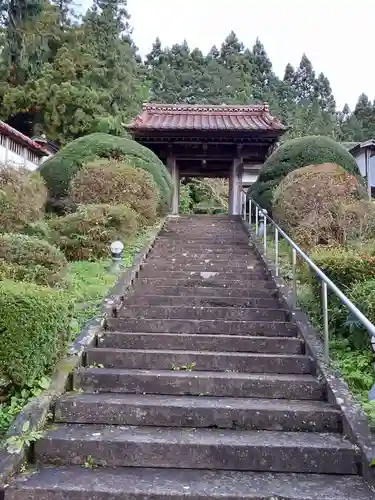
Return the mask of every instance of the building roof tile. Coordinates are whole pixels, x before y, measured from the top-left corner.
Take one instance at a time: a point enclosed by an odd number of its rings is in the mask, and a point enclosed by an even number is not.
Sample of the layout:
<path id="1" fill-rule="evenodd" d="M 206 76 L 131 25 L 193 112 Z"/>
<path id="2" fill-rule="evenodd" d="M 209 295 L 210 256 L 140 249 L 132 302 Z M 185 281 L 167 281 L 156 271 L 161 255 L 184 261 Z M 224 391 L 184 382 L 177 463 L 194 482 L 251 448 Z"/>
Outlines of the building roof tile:
<path id="1" fill-rule="evenodd" d="M 171 130 L 244 131 L 265 131 L 284 132 L 287 128 L 277 119 L 270 114 L 268 103 L 260 105 L 237 106 L 225 105 L 187 105 L 143 104 L 143 111 L 130 123 L 125 127 L 131 131 L 142 130 Z"/>

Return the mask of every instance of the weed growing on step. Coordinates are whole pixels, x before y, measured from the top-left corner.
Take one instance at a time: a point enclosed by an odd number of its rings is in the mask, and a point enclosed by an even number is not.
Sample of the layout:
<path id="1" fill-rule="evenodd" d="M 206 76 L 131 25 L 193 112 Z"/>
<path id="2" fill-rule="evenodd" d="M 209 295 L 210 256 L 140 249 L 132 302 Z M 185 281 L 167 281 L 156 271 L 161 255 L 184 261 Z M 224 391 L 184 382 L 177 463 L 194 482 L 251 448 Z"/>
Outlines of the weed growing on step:
<path id="1" fill-rule="evenodd" d="M 85 462 L 82 467 L 84 468 L 91 469 L 98 467 L 94 460 L 92 456 L 90 455 L 88 455 L 85 461 Z"/>
<path id="2" fill-rule="evenodd" d="M 16 454 L 22 451 L 23 447 L 29 447 L 32 443 L 36 441 L 42 437 L 43 433 L 42 431 L 34 430 L 30 429 L 30 422 L 26 421 L 23 425 L 22 430 L 22 434 L 9 437 L 5 441 L 5 448 L 7 452 L 12 454 Z"/>
<path id="3" fill-rule="evenodd" d="M 194 370 L 196 366 L 196 362 L 192 362 L 181 366 L 179 366 L 172 364 L 171 370 L 176 371 L 185 371 L 190 372 Z"/>

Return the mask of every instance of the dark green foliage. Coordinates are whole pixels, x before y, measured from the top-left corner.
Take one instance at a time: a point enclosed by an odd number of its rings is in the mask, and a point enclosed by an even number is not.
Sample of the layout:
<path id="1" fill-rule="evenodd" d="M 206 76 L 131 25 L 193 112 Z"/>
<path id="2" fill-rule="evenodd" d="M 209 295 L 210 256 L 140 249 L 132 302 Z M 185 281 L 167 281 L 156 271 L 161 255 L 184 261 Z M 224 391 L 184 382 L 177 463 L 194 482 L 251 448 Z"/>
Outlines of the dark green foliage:
<path id="1" fill-rule="evenodd" d="M 57 245 L 62 249 L 68 259 L 73 261 L 78 260 L 90 260 L 109 256 L 109 244 L 117 239 L 125 243 L 133 242 L 137 235 L 138 227 L 138 217 L 137 213 L 126 205 L 81 205 L 76 212 L 51 220 L 51 226 L 55 233 L 54 237 Z"/>
<path id="2" fill-rule="evenodd" d="M 108 134 L 94 133 L 75 140 L 64 147 L 55 155 L 42 164 L 40 172 L 45 180 L 51 196 L 55 199 L 62 199 L 67 197 L 70 182 L 79 169 L 86 163 L 96 158 L 111 158 L 124 160 L 130 165 L 141 168 L 149 172 L 153 177 L 160 190 L 160 210 L 165 213 L 170 205 L 172 189 L 172 180 L 165 166 L 153 152 L 134 141 L 126 138 L 113 136 Z"/>
<path id="3" fill-rule="evenodd" d="M 67 262 L 65 256 L 60 250 L 49 243 L 36 237 L 20 234 L 4 234 L 0 236 L 0 279 L 6 278 L 18 281 L 28 281 L 43 285 L 48 285 L 52 286 L 62 282 L 66 270 Z"/>
<path id="4" fill-rule="evenodd" d="M 340 289 L 344 291 L 357 281 L 361 281 L 375 277 L 375 256 L 352 249 L 347 249 L 343 247 L 331 247 L 327 248 L 321 247 L 311 253 L 311 258 L 315 263 Z M 313 275 L 310 282 L 314 284 L 318 282 Z"/>
<path id="5" fill-rule="evenodd" d="M 18 386 L 31 385 L 51 370 L 61 356 L 65 353 L 65 349 L 70 339 L 70 328 L 73 311 L 73 306 L 65 293 L 47 287 L 43 287 L 29 283 L 18 283 L 11 281 L 5 280 L 0 282 L 0 326 L 1 336 L 0 359 L 0 370 L 1 376 Z"/>
<path id="6" fill-rule="evenodd" d="M 332 163 L 341 166 L 347 171 L 359 177 L 359 171 L 355 160 L 345 148 L 328 137 L 318 136 L 307 136 L 288 141 L 283 144 L 269 156 L 261 170 L 257 182 L 255 182 L 248 193 L 264 208 L 272 213 L 272 192 L 282 179 L 288 175 L 292 171 L 305 166 L 327 163 Z"/>

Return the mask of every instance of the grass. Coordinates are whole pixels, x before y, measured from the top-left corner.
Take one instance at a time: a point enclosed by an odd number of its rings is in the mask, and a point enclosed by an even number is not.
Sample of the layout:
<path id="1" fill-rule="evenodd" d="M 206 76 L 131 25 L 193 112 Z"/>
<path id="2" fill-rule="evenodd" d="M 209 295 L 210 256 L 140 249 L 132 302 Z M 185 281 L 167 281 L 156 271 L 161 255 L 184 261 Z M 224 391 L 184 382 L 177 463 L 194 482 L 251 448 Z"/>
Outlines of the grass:
<path id="1" fill-rule="evenodd" d="M 151 234 L 156 227 L 149 229 L 138 236 L 134 243 L 125 246 L 120 270 L 114 273 L 111 269 L 111 259 L 88 262 L 89 261 L 78 261 L 70 263 L 68 268 L 66 292 L 73 298 L 75 305 L 75 312 L 72 327 L 72 341 L 76 337 L 83 326 L 91 319 L 96 316 L 101 307 L 102 302 L 104 298 L 115 284 L 120 275 L 126 268 L 131 266 L 135 255 L 151 240 Z M 49 379 L 45 376 L 36 386 L 17 389 L 9 388 L 0 405 L 0 439 L 4 436 L 13 420 L 31 398 L 37 396 L 49 386 Z"/>
<path id="2" fill-rule="evenodd" d="M 374 407 L 368 403 L 368 393 L 375 380 L 372 355 L 370 343 L 367 349 L 354 349 L 349 343 L 347 339 L 342 336 L 340 326 L 334 323 L 335 305 L 329 299 L 329 310 L 331 314 L 330 329 L 330 355 L 332 367 L 338 371 L 347 384 L 354 397 L 361 405 L 369 417 L 372 424 L 375 424 L 375 414 Z M 322 337 L 322 319 L 320 298 L 316 297 L 310 285 L 304 281 L 303 276 L 297 271 L 297 295 L 298 305 L 307 315 L 311 323 Z M 280 276 L 290 285 L 292 277 L 292 268 L 291 249 L 285 240 L 279 240 L 279 268 Z M 274 263 L 275 253 L 274 235 L 270 234 L 270 229 L 268 226 L 267 242 L 267 258 Z"/>
<path id="3" fill-rule="evenodd" d="M 120 272 L 114 273 L 111 269 L 111 259 L 95 261 L 78 261 L 70 263 L 68 269 L 67 284 L 67 291 L 72 297 L 76 305 L 75 312 L 74 323 L 73 327 L 75 331 L 79 331 L 87 321 L 94 317 L 100 308 L 103 299 L 115 284 L 120 274 L 128 267 L 132 265 L 133 258 L 150 239 L 151 229 L 139 235 L 134 243 L 126 245 L 124 249 Z"/>

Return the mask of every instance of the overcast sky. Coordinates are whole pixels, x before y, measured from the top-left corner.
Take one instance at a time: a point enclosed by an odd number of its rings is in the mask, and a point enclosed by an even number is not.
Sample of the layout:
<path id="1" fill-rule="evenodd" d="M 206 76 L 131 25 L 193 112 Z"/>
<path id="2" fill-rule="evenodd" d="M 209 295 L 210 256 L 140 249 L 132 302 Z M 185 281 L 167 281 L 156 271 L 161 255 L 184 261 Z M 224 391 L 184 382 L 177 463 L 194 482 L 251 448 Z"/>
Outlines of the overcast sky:
<path id="1" fill-rule="evenodd" d="M 134 29 L 134 38 L 142 54 L 149 52 L 155 38 L 159 36 L 164 44 L 169 45 L 186 39 L 191 47 L 197 46 L 206 52 L 215 44 L 219 46 L 232 29 L 245 45 L 251 47 L 258 36 L 264 45 L 278 75 L 282 76 L 286 63 L 291 62 L 295 67 L 299 63 L 303 51 L 307 54 L 317 72 L 323 71 L 329 79 L 339 107 L 346 102 L 353 108 L 360 93 L 365 91 L 371 99 L 375 99 L 375 65 L 373 60 L 375 40 L 375 2 L 371 0 L 183 0 L 128 0 L 128 7 Z"/>

